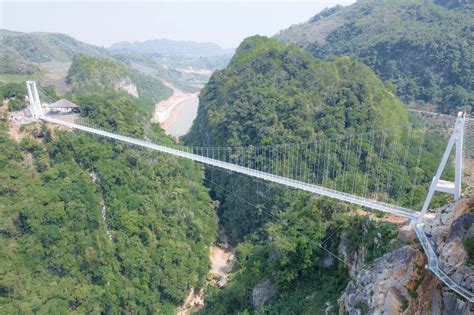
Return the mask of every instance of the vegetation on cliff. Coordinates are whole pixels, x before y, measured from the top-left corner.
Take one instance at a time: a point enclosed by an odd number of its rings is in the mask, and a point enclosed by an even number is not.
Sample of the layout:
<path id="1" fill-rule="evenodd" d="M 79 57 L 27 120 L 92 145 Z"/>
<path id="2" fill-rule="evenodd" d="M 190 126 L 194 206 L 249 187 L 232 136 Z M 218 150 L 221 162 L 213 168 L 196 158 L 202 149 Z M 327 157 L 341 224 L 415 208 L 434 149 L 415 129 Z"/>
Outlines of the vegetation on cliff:
<path id="1" fill-rule="evenodd" d="M 27 103 L 25 99 L 26 93 L 25 84 L 21 83 L 16 83 L 12 82 L 8 83 L 4 83 L 0 81 L 0 107 L 6 99 L 9 103 L 8 109 L 11 111 L 21 110 L 27 106 Z"/>
<path id="2" fill-rule="evenodd" d="M 295 46 L 287 46 L 268 38 L 256 36 L 247 39 L 242 43 L 226 69 L 216 72 L 201 93 L 198 116 L 185 140 L 188 144 L 201 146 L 246 146 L 308 141 L 362 133 L 378 129 L 405 130 L 410 122 L 403 105 L 390 91 L 391 86 L 384 83 L 367 67 L 353 57 L 340 57 L 325 61 L 318 60 Z M 349 232 L 351 241 L 347 248 L 348 255 L 364 247 L 367 252 L 365 263 L 369 263 L 392 248 L 388 241 L 382 246 L 374 240 L 379 233 L 389 240 L 396 236 L 395 226 L 376 222 L 370 223 L 371 234 L 362 239 L 365 222 L 354 214 L 354 207 L 261 181 L 208 168 L 206 174 L 213 197 L 220 201 L 219 216 L 221 225 L 235 243 L 240 243 L 237 249 L 238 264 L 234 277 L 226 288 L 220 291 L 212 287 L 208 289 L 208 307 L 202 312 L 214 314 L 252 311 L 252 287 L 268 278 L 279 291 L 268 304 L 258 307 L 258 312 L 281 312 L 318 313 L 325 309 L 327 300 L 335 307 L 337 298 L 347 279 L 344 262 L 328 253 L 338 253 L 341 237 Z M 394 173 L 401 174 L 405 166 L 421 174 L 421 181 L 417 184 L 409 183 L 400 177 L 392 178 L 399 190 L 412 191 L 416 203 L 421 202 L 424 191 L 420 184 L 428 182 L 436 166 L 435 156 L 427 154 L 423 168 L 416 168 L 417 152 L 408 152 L 410 162 Z M 433 137 L 427 136 L 423 145 L 432 153 L 440 151 L 440 143 Z M 353 177 L 366 170 L 352 169 Z M 402 149 L 393 157 L 401 160 Z M 369 150 L 371 143 L 363 143 L 364 148 Z M 389 179 L 382 174 L 380 180 Z M 337 185 L 337 178 L 332 178 Z"/>
<path id="3" fill-rule="evenodd" d="M 93 91 L 96 93 L 111 91 L 126 91 L 129 93 L 133 93 L 136 87 L 136 96 L 139 106 L 149 114 L 153 112 L 155 104 L 160 100 L 168 98 L 172 94 L 172 90 L 164 85 L 161 81 L 151 76 L 146 75 L 130 68 L 121 62 L 108 58 L 77 55 L 74 59 L 68 72 L 67 81 L 73 94 L 78 95 Z"/>
<path id="4" fill-rule="evenodd" d="M 468 256 L 468 265 L 473 266 L 474 266 L 474 237 L 470 237 L 463 241 L 463 244 Z"/>
<path id="5" fill-rule="evenodd" d="M 209 245 L 214 241 L 217 225 L 214 208 L 207 190 L 202 184 L 203 170 L 191 162 L 94 137 L 87 134 L 56 130 L 53 134 L 44 126 L 24 126 L 26 137 L 18 145 L 8 137 L 6 117 L 2 117 L 0 123 L 0 275 L 0 304 L 4 313 L 69 313 L 173 313 L 175 306 L 181 304 L 191 288 L 203 286 L 209 267 Z M 145 123 L 150 118 L 139 106 L 139 101 L 125 93 L 118 93 L 109 88 L 105 94 L 95 95 L 92 90 L 83 89 L 72 99 L 81 106 L 83 115 L 95 123 L 143 139 Z M 147 136 L 159 142 L 172 142 L 156 124 L 147 127 Z"/>

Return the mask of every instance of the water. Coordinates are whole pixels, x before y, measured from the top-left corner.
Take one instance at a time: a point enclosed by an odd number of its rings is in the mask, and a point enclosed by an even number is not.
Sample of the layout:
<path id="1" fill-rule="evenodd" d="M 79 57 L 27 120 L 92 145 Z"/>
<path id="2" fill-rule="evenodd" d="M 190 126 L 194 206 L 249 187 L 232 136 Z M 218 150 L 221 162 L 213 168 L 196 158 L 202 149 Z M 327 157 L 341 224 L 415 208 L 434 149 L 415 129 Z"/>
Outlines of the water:
<path id="1" fill-rule="evenodd" d="M 197 98 L 186 101 L 183 107 L 177 115 L 177 119 L 166 131 L 166 133 L 175 137 L 179 137 L 184 135 L 188 132 L 191 127 L 194 120 L 197 115 L 197 112 L 199 104 L 199 99 Z"/>

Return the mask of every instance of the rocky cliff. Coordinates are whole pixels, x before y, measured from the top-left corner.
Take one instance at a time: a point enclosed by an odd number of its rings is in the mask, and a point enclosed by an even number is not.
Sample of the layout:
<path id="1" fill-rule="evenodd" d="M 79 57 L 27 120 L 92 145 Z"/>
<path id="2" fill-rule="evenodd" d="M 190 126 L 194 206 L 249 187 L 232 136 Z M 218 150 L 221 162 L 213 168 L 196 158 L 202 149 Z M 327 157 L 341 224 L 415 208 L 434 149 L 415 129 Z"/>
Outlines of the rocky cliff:
<path id="1" fill-rule="evenodd" d="M 417 241 L 413 228 L 408 223 L 400 228 L 399 239 L 403 242 L 408 244 L 386 254 L 378 259 L 370 266 L 362 266 L 360 257 L 363 253 L 356 253 L 351 257 L 352 265 L 350 273 L 354 277 L 349 283 L 339 300 L 339 314 L 467 314 L 474 314 L 474 306 L 443 286 L 429 270 L 425 269 L 426 257 Z M 467 289 L 474 290 L 474 268 L 467 265 L 467 254 L 462 244 L 463 240 L 474 235 L 474 213 L 466 213 L 469 199 L 464 199 L 455 203 L 449 204 L 434 211 L 426 220 L 425 231 L 431 235 L 432 243 L 439 255 L 445 272 Z M 344 247 L 340 248 L 341 254 L 344 254 Z"/>

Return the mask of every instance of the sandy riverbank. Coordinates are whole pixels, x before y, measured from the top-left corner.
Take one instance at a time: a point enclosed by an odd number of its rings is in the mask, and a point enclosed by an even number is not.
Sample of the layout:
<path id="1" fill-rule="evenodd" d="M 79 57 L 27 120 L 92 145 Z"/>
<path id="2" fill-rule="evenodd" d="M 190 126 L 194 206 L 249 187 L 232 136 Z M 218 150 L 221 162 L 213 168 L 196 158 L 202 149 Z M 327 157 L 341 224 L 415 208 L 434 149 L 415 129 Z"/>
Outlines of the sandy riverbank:
<path id="1" fill-rule="evenodd" d="M 171 84 L 167 82 L 163 83 L 174 91 L 171 97 L 156 104 L 155 108 L 154 121 L 160 123 L 161 127 L 166 130 L 170 128 L 176 124 L 183 109 L 189 104 L 194 102 L 198 102 L 199 93 L 186 93 L 178 89 Z"/>

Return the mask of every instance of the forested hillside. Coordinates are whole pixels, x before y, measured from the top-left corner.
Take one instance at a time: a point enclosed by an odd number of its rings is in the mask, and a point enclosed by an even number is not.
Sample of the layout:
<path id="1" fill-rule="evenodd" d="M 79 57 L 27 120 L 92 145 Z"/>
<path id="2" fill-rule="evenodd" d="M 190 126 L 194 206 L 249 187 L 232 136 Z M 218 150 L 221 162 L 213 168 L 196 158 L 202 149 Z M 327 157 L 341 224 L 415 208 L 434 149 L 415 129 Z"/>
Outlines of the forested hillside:
<path id="1" fill-rule="evenodd" d="M 0 30 L 0 74 L 31 74 L 40 71 L 38 64 L 52 61 L 61 62 L 66 62 L 71 61 L 76 54 L 99 55 L 104 53 L 104 49 L 78 41 L 71 37 L 63 34 L 55 33 L 24 33 L 5 30 Z"/>
<path id="2" fill-rule="evenodd" d="M 366 257 L 366 264 L 399 244 L 391 240 L 398 234 L 392 224 L 380 222 L 368 222 L 354 213 L 352 207 L 301 192 L 247 178 L 208 168 L 206 172 L 213 197 L 220 201 L 219 216 L 222 227 L 237 246 L 237 268 L 229 285 L 220 291 L 213 287 L 208 288 L 208 306 L 202 313 L 221 314 L 256 309 L 263 313 L 320 313 L 331 304 L 336 309 L 336 301 L 348 280 L 344 263 L 335 259 L 317 244 L 328 236 L 327 249 L 337 253 L 340 242 L 349 240 L 347 258 L 361 246 L 370 253 Z M 391 84 L 386 85 L 366 66 L 353 57 L 339 57 L 326 61 L 318 60 L 296 46 L 286 46 L 272 39 L 256 36 L 247 39 L 240 45 L 227 68 L 214 74 L 200 95 L 200 107 L 192 128 L 186 139 L 187 144 L 209 146 L 247 146 L 329 139 L 339 136 L 363 133 L 374 129 L 405 130 L 410 122 L 403 104 L 390 92 Z M 421 202 L 425 192 L 422 188 L 405 181 L 400 176 L 404 167 L 422 174 L 419 184 L 429 182 L 437 161 L 431 154 L 425 157 L 425 170 L 416 169 L 416 152 L 408 152 L 411 162 L 396 171 L 395 186 L 404 191 L 416 190 L 415 197 L 416 203 Z M 254 288 L 261 286 L 273 298 L 265 305 L 255 304 Z M 369 233 L 379 233 L 387 241 L 383 244 L 373 244 L 373 236 L 362 237 L 365 224 L 370 224 Z M 424 144 L 432 153 L 440 151 L 439 142 L 427 136 Z M 401 159 L 403 152 L 397 151 L 395 159 Z M 366 150 L 371 150 L 369 141 L 363 145 Z M 352 169 L 353 177 L 363 170 Z M 377 180 L 387 180 L 383 173 Z"/>
<path id="3" fill-rule="evenodd" d="M 217 228 L 215 211 L 207 190 L 202 184 L 203 170 L 191 162 L 79 133 L 32 124 L 24 127 L 19 131 L 24 139 L 17 143 L 8 136 L 8 124 L 3 104 L 0 122 L 0 257 L 0 303 L 3 313 L 155 313 L 173 314 L 176 306 L 180 305 L 191 289 L 203 286 L 209 267 L 209 246 L 214 241 Z M 109 71 L 94 64 L 94 69 L 77 65 L 73 71 L 75 76 L 92 80 L 101 86 L 84 84 L 68 97 L 81 107 L 81 114 L 98 125 L 140 138 L 146 137 L 158 142 L 171 142 L 158 125 L 148 124 L 150 115 L 140 108 L 140 100 L 116 89 L 111 82 L 87 71 Z M 9 102 L 22 95 L 9 93 L 12 89 L 6 85 L 0 89 Z M 112 68 L 119 72 L 120 68 L 114 64 Z"/>
<path id="4" fill-rule="evenodd" d="M 92 135 L 38 122 L 22 125 L 7 116 L 26 107 L 25 83 L 3 83 L 8 76 L 0 76 L 0 314 L 174 314 L 188 296 L 206 301 L 197 314 L 338 314 L 342 293 L 356 312 L 369 313 L 369 301 L 376 295 L 370 286 L 380 278 L 363 276 L 369 270 L 381 278 L 393 271 L 382 263 L 411 266 L 406 276 L 417 280 L 394 293 L 399 304 L 388 302 L 397 311 L 420 309 L 418 302 L 435 300 L 416 296 L 418 288 L 439 283 L 426 272 L 423 252 L 416 250 L 416 236 L 406 220 L 324 197 Z M 228 64 L 229 54 L 215 58 L 215 53 L 228 53 L 214 45 L 165 41 L 114 44 L 110 53 L 61 34 L 21 33 L 0 30 L 0 73 L 17 74 L 20 81 L 33 75 L 44 76 L 44 63 L 62 63 L 62 72 L 55 77 L 63 88 L 60 94 L 80 107 L 80 119 L 134 138 L 166 144 L 181 144 L 198 147 L 219 147 L 218 153 L 228 152 L 228 162 L 250 161 L 268 173 L 268 164 L 278 171 L 297 168 L 311 183 L 344 192 L 345 180 L 352 182 L 352 194 L 419 210 L 445 147 L 444 136 L 426 128 L 408 112 L 406 105 L 448 113 L 474 105 L 472 72 L 473 52 L 472 3 L 464 0 L 359 0 L 355 5 L 326 9 L 304 24 L 291 27 L 272 39 L 258 35 L 243 40 Z M 156 104 L 173 93 L 163 82 L 179 89 L 195 91 L 211 78 L 200 92 L 198 114 L 189 133 L 180 141 L 167 136 L 151 119 Z M 54 87 L 39 83 L 42 100 L 59 99 Z M 290 146 L 303 143 L 325 143 L 318 150 L 291 151 Z M 468 253 L 462 257 L 471 263 L 472 237 L 463 241 Z M 379 257 L 403 247 L 408 250 L 397 252 L 374 267 Z M 364 299 L 355 300 L 350 293 L 364 287 Z M 430 206 L 445 204 L 446 195 L 437 195 Z M 451 291 L 435 302 L 449 311 L 449 303 L 441 299 Z M 453 175 L 450 162 L 443 178 Z M 227 253 L 213 258 L 215 248 Z M 447 237 L 433 233 L 435 242 Z M 282 147 L 275 160 L 273 147 Z M 70 114 L 63 119 L 78 119 Z"/>
<path id="5" fill-rule="evenodd" d="M 131 69 L 122 63 L 109 58 L 78 55 L 73 60 L 67 76 L 66 81 L 72 94 L 77 95 L 83 94 L 92 91 L 96 93 L 105 92 L 111 89 L 124 91 L 130 94 L 136 98 L 141 108 L 149 114 L 153 112 L 156 103 L 171 96 L 172 90 L 164 85 L 159 79 L 142 73 L 136 70 Z"/>
<path id="6" fill-rule="evenodd" d="M 328 59 L 332 55 L 354 55 L 371 68 L 384 80 L 389 80 L 394 84 L 397 95 L 407 102 L 415 102 L 413 106 L 424 106 L 429 109 L 433 108 L 444 113 L 454 113 L 466 106 L 470 109 L 474 104 L 474 86 L 472 69 L 474 61 L 473 39 L 473 1 L 448 1 L 394 0 L 383 1 L 371 0 L 359 0 L 356 4 L 346 7 L 339 6 L 324 10 L 305 23 L 293 26 L 279 33 L 275 38 L 287 43 L 296 43 L 319 58 Z"/>
<path id="7" fill-rule="evenodd" d="M 107 68 L 110 75 L 119 75 L 127 72 L 129 77 L 140 83 L 141 91 L 146 90 L 145 95 L 139 99 L 143 102 L 144 98 L 150 100 L 171 95 L 171 90 L 164 92 L 167 88 L 163 87 L 159 81 L 166 81 L 183 90 L 193 92 L 198 91 L 207 81 L 212 72 L 216 69 L 221 69 L 226 66 L 234 50 L 222 49 L 214 43 L 201 43 L 166 40 L 153 40 L 140 43 L 123 43 L 114 45 L 110 50 L 84 43 L 64 34 L 58 33 L 43 33 L 37 32 L 27 33 L 4 30 L 0 30 L 0 81 L 11 81 L 22 82 L 31 78 L 46 84 L 53 84 L 58 87 L 58 91 L 62 94 L 66 91 L 65 78 L 72 62 L 78 63 L 89 68 L 89 73 L 95 65 L 94 60 Z M 96 76 L 94 83 L 100 81 Z M 148 104 L 148 111 L 153 106 Z M 88 77 L 81 80 L 87 82 Z M 119 61 L 115 64 L 110 60 Z"/>

